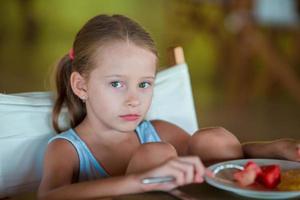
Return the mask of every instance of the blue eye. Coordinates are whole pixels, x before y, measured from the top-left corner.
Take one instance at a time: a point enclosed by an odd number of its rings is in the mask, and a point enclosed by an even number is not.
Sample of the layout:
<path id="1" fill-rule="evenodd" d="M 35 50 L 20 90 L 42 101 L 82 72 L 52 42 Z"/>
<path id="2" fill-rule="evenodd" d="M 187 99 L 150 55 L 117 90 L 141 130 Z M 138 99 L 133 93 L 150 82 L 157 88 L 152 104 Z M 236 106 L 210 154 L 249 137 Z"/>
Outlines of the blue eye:
<path id="1" fill-rule="evenodd" d="M 147 82 L 143 82 L 139 84 L 139 87 L 142 88 L 147 88 L 152 85 L 150 84 L 152 83 Z"/>
<path id="2" fill-rule="evenodd" d="M 117 88 L 119 88 L 123 86 L 121 82 L 119 81 L 114 81 L 110 83 L 112 87 Z"/>

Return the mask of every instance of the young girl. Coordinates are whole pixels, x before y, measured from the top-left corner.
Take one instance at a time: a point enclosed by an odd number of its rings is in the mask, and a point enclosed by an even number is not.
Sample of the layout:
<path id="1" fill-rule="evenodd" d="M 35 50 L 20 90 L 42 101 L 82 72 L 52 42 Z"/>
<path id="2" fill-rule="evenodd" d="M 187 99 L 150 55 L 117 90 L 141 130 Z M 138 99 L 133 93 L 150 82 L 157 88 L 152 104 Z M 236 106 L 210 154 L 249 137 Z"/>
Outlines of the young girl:
<path id="1" fill-rule="evenodd" d="M 53 111 L 53 126 L 58 133 L 63 132 L 58 125 L 58 117 L 64 105 L 68 108 L 72 128 L 56 136 L 50 140 L 45 156 L 43 177 L 39 188 L 38 199 L 81 199 L 98 198 L 131 193 L 143 192 L 153 190 L 170 190 L 181 185 L 192 183 L 201 183 L 206 169 L 199 158 L 205 163 L 217 162 L 222 160 L 242 158 L 244 154 L 248 156 L 273 157 L 300 160 L 296 140 L 282 140 L 266 143 L 250 143 L 242 146 L 233 134 L 222 128 L 208 128 L 197 131 L 192 137 L 177 126 L 164 121 L 146 121 L 144 118 L 151 104 L 157 61 L 157 53 L 153 41 L 147 32 L 135 22 L 121 15 L 99 15 L 88 21 L 78 33 L 69 54 L 62 58 L 58 66 L 56 79 L 57 91 L 57 97 Z M 144 177 L 171 176 L 176 178 L 169 183 L 142 184 Z M 288 147 L 283 151 L 282 146 Z"/>

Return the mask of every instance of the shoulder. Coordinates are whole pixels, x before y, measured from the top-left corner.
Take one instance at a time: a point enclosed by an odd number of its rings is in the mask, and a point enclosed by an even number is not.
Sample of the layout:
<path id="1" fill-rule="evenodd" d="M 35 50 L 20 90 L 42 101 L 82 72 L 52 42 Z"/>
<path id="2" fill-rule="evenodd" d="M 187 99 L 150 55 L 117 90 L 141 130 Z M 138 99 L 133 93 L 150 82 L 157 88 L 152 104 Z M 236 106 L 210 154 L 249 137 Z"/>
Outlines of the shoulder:
<path id="1" fill-rule="evenodd" d="M 74 138 L 72 131 L 72 129 L 70 129 L 57 135 L 51 138 L 48 142 L 47 150 L 46 152 L 46 156 L 52 157 L 53 155 L 55 158 L 56 159 L 61 159 L 66 156 L 67 156 L 69 161 L 76 161 L 78 156 L 77 157 L 77 152 L 73 144 L 76 138 Z"/>
<path id="2" fill-rule="evenodd" d="M 40 187 L 39 189 L 41 193 L 48 191 L 66 184 L 71 184 L 76 176 L 76 174 L 79 168 L 79 161 L 76 150 L 70 142 L 64 139 L 55 139 L 48 144 L 44 158 L 43 175 Z"/>
<path id="3" fill-rule="evenodd" d="M 46 152 L 46 156 L 50 156 L 50 157 L 54 156 L 57 159 L 62 158 L 60 157 L 68 156 L 68 160 L 70 161 L 69 159 L 73 160 L 77 160 L 77 154 L 76 150 L 72 144 L 71 143 L 71 142 L 65 139 L 58 138 L 54 140 L 53 140 L 48 144 Z"/>
<path id="4" fill-rule="evenodd" d="M 190 135 L 188 133 L 178 126 L 172 123 L 162 120 L 152 120 L 151 123 L 155 128 L 159 134 L 161 136 L 167 138 L 173 138 L 174 135 L 181 135 L 183 137 L 190 137 Z"/>
<path id="5" fill-rule="evenodd" d="M 72 172 L 77 168 L 79 167 L 79 161 L 76 149 L 74 147 L 68 140 L 64 139 L 56 139 L 52 141 L 48 144 L 48 145 L 45 156 L 45 167 L 48 167 L 54 169 L 59 169 L 65 172 L 69 171 Z"/>
<path id="6" fill-rule="evenodd" d="M 173 145 L 177 150 L 179 155 L 180 155 L 184 154 L 185 150 L 186 147 L 187 149 L 188 142 L 191 136 L 185 131 L 181 128 L 176 125 L 166 121 L 162 120 L 154 120 L 150 122 L 152 123 L 152 124 L 156 130 L 163 142 L 167 142 Z"/>

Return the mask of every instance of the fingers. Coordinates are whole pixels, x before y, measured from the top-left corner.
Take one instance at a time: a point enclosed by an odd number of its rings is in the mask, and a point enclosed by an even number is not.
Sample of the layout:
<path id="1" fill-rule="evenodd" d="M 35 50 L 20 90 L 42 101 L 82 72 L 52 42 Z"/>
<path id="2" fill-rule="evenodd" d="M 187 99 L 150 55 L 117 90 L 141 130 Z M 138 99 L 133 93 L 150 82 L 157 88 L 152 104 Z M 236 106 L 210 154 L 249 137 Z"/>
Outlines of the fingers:
<path id="1" fill-rule="evenodd" d="M 213 172 L 211 170 L 207 169 L 205 171 L 205 175 L 209 177 L 214 177 L 215 176 Z"/>
<path id="2" fill-rule="evenodd" d="M 174 160 L 169 162 L 173 171 L 173 173 L 176 179 L 176 183 L 179 185 L 183 185 L 191 183 L 194 181 L 194 176 L 195 176 L 194 172 L 194 168 L 193 165 L 189 164 L 190 163 L 185 163 L 179 160 Z"/>
<path id="3" fill-rule="evenodd" d="M 204 181 L 203 176 L 206 171 L 204 166 L 200 160 L 198 156 L 190 156 L 188 157 L 177 157 L 170 160 L 159 166 L 154 169 L 147 172 L 142 175 L 142 178 L 151 177 L 172 176 L 176 179 L 171 182 L 164 183 L 144 184 L 143 188 L 147 191 L 154 190 L 160 190 L 167 191 L 176 188 L 176 187 L 192 183 L 200 183 Z"/>
<path id="4" fill-rule="evenodd" d="M 300 158 L 300 147 L 298 147 L 297 150 L 297 157 Z"/>
<path id="5" fill-rule="evenodd" d="M 178 160 L 184 163 L 189 164 L 193 166 L 194 172 L 195 181 L 198 182 L 203 182 L 203 178 L 202 178 L 205 173 L 205 168 L 203 164 L 200 160 L 198 156 L 190 156 L 188 157 L 181 157 L 177 158 L 180 159 Z"/>
<path id="6" fill-rule="evenodd" d="M 300 143 L 298 140 L 296 143 L 296 154 L 295 152 L 295 148 L 294 151 L 294 159 L 292 160 L 297 161 L 299 162 L 300 160 Z"/>
<path id="7" fill-rule="evenodd" d="M 174 174 L 173 175 L 175 176 L 177 184 L 180 185 L 188 184 L 193 183 L 199 183 L 203 182 L 203 176 L 205 172 L 205 169 L 198 156 L 190 156 L 188 157 L 178 157 L 169 161 L 167 165 L 169 165 L 170 169 Z"/>
<path id="8" fill-rule="evenodd" d="M 300 142 L 299 140 L 289 139 L 284 139 L 277 145 L 280 147 L 284 147 L 282 148 L 277 148 L 280 150 L 280 154 L 283 159 L 287 159 L 288 160 L 300 162 Z"/>

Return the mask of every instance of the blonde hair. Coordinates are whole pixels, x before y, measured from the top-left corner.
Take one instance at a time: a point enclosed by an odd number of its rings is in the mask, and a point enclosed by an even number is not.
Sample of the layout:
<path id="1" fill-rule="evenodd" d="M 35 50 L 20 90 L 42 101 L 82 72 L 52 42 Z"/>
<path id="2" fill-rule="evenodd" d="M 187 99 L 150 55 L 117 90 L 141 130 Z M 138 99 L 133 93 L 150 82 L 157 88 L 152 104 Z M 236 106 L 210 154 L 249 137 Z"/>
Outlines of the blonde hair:
<path id="1" fill-rule="evenodd" d="M 74 57 L 71 58 L 68 53 L 61 59 L 57 66 L 56 71 L 55 83 L 56 85 L 56 98 L 53 109 L 52 118 L 52 123 L 55 131 L 59 133 L 63 131 L 59 126 L 58 121 L 59 116 L 63 107 L 67 107 L 70 120 L 70 126 L 73 128 L 77 126 L 83 120 L 86 115 L 86 111 L 85 104 L 73 92 L 70 83 L 70 74 L 75 71 L 87 77 L 93 68 L 93 55 L 99 47 L 103 46 L 109 42 L 120 41 L 129 41 L 140 47 L 147 49 L 157 56 L 157 51 L 154 42 L 150 36 L 139 24 L 124 16 L 120 15 L 114 15 L 110 16 L 106 15 L 98 15 L 89 20 L 80 30 L 77 34 L 74 41 L 73 46 Z"/>

